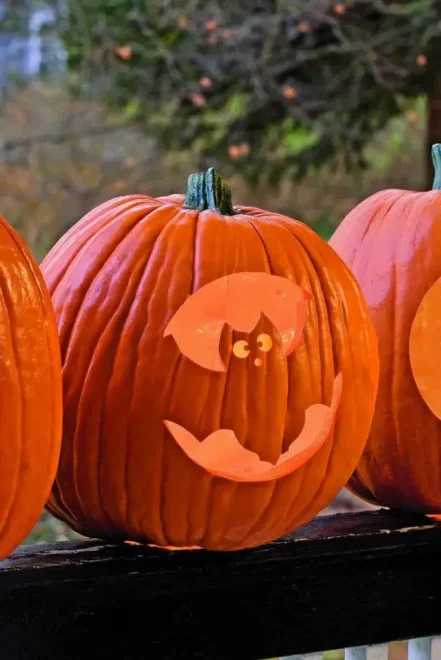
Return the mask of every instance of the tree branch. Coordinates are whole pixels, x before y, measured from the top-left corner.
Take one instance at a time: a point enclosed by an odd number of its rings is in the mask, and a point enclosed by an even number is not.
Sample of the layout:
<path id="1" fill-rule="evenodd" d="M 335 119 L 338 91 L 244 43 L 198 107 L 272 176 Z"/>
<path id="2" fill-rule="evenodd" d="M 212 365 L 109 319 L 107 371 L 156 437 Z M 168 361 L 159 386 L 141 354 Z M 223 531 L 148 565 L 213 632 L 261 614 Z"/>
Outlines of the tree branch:
<path id="1" fill-rule="evenodd" d="M 92 137 L 115 132 L 127 128 L 127 124 L 122 123 L 118 124 L 113 124 L 96 126 L 82 131 L 75 132 L 75 131 L 56 134 L 49 133 L 20 138 L 12 138 L 4 140 L 0 144 L 0 153 L 9 151 L 20 148 L 30 148 L 36 144 L 47 143 L 57 144 L 66 142 L 73 141 L 87 137 Z"/>

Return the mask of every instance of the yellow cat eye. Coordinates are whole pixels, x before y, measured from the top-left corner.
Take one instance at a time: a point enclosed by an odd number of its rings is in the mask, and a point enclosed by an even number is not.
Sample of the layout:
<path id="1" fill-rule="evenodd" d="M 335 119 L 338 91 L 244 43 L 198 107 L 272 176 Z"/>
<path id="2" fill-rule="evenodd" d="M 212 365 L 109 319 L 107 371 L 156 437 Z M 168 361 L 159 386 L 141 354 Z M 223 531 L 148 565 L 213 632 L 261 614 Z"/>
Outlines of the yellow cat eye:
<path id="1" fill-rule="evenodd" d="M 243 340 L 238 340 L 240 341 L 235 342 L 233 346 L 233 352 L 236 357 L 241 358 L 245 358 L 250 354 L 250 350 L 247 342 Z"/>
<path id="2" fill-rule="evenodd" d="M 267 334 L 263 333 L 258 336 L 257 341 L 258 346 L 261 351 L 266 352 L 270 351 L 273 345 L 272 338 Z"/>

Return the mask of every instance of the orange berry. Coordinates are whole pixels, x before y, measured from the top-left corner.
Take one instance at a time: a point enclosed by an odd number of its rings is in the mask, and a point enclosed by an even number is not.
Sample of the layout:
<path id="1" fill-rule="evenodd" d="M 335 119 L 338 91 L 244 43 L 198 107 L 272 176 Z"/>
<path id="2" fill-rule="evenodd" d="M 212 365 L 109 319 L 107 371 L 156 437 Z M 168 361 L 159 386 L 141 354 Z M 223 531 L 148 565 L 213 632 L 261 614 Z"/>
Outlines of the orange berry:
<path id="1" fill-rule="evenodd" d="M 343 15 L 345 14 L 347 10 L 347 6 L 343 3 L 337 3 L 334 7 L 334 13 L 338 15 Z"/>
<path id="2" fill-rule="evenodd" d="M 415 111 L 410 111 L 407 116 L 407 117 L 409 123 L 414 124 L 418 122 L 419 120 L 419 114 Z"/>
<path id="3" fill-rule="evenodd" d="M 228 148 L 228 153 L 231 159 L 235 160 L 239 158 L 241 154 L 240 149 L 238 145 L 230 145 Z"/>
<path id="4" fill-rule="evenodd" d="M 130 45 L 126 45 L 124 46 L 116 47 L 115 52 L 118 56 L 119 57 L 124 60 L 130 60 L 133 54 L 133 47 Z"/>
<path id="5" fill-rule="evenodd" d="M 300 22 L 297 28 L 299 32 L 305 34 L 310 32 L 310 28 L 309 24 L 305 22 Z"/>
<path id="6" fill-rule="evenodd" d="M 297 95 L 297 93 L 294 87 L 290 86 L 286 86 L 283 91 L 283 96 L 287 99 L 292 99 L 296 97 Z"/>
<path id="7" fill-rule="evenodd" d="M 208 77 L 206 76 L 202 76 L 199 81 L 199 85 L 205 89 L 207 89 L 211 88 L 213 84 L 212 80 Z"/>
<path id="8" fill-rule="evenodd" d="M 204 107 L 206 104 L 206 100 L 205 96 L 199 93 L 194 93 L 190 95 L 190 99 L 196 107 Z"/>

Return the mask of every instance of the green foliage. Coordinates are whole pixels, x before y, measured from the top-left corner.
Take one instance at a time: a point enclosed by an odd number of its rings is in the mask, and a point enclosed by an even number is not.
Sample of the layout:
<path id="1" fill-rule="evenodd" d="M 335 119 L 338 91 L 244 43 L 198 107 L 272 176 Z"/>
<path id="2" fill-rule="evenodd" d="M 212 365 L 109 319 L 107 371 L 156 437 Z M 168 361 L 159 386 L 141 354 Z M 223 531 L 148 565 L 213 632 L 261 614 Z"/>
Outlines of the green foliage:
<path id="1" fill-rule="evenodd" d="M 289 130 L 286 131 L 284 143 L 287 149 L 290 153 L 299 154 L 305 149 L 314 145 L 319 141 L 319 137 L 317 133 L 300 126 L 298 127 L 293 127 Z"/>
<path id="2" fill-rule="evenodd" d="M 27 30 L 27 15 L 28 13 L 26 3 L 22 0 L 6 0 L 0 4 L 0 31 L 5 34 L 11 33 L 18 34 L 26 34 Z"/>
<path id="3" fill-rule="evenodd" d="M 337 3 L 333 0 L 259 0 L 240 3 L 220 3 L 214 0 L 186 0 L 178 4 L 168 0 L 67 0 L 70 14 L 62 35 L 68 50 L 72 90 L 104 99 L 126 119 L 136 122 L 168 150 L 188 150 L 197 155 L 203 165 L 217 165 L 226 177 L 237 171 L 253 184 L 263 177 L 272 184 L 287 176 L 299 178 L 337 156 L 349 168 L 365 168 L 368 162 L 365 151 L 372 135 L 406 107 L 406 98 L 415 98 L 425 92 L 436 69 L 441 48 L 441 26 L 436 0 L 379 1 L 353 0 Z"/>
<path id="4" fill-rule="evenodd" d="M 323 212 L 313 223 L 312 226 L 315 232 L 318 233 L 326 242 L 330 239 L 336 228 L 335 224 L 331 221 L 331 214 L 327 212 Z"/>
<path id="5" fill-rule="evenodd" d="M 60 541 L 76 540 L 80 538 L 79 535 L 74 532 L 64 524 L 56 519 L 48 513 L 44 511 L 40 519 L 23 543 L 23 545 L 30 545 L 44 543 L 52 543 Z"/>

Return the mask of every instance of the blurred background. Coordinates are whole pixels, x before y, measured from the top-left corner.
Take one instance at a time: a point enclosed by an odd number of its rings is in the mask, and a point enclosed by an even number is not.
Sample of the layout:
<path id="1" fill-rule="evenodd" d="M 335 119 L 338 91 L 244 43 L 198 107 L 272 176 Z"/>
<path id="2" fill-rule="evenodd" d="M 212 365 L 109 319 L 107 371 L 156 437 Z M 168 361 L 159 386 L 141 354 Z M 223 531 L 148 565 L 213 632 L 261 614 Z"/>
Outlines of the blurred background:
<path id="1" fill-rule="evenodd" d="M 258 206 L 301 219 L 328 240 L 343 217 L 361 200 L 379 190 L 391 187 L 423 190 L 431 187 L 430 145 L 441 140 L 441 10 L 436 0 L 349 0 L 342 2 L 323 0 L 244 0 L 234 3 L 212 0 L 0 0 L 0 211 L 29 244 L 38 261 L 74 222 L 96 205 L 112 197 L 135 192 L 156 195 L 184 191 L 188 173 L 214 165 L 232 183 L 234 202 Z M 25 543 L 38 543 L 77 537 L 45 512 Z M 323 514 L 368 507 L 344 491 Z"/>

